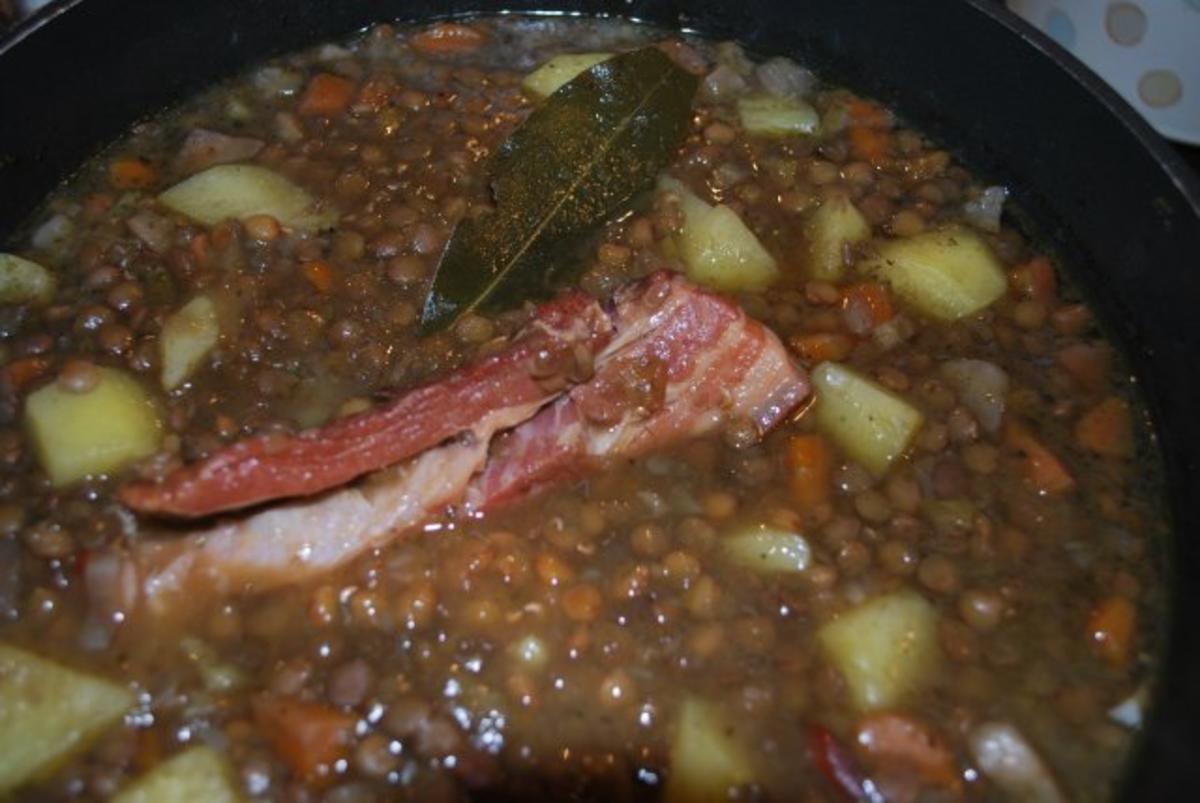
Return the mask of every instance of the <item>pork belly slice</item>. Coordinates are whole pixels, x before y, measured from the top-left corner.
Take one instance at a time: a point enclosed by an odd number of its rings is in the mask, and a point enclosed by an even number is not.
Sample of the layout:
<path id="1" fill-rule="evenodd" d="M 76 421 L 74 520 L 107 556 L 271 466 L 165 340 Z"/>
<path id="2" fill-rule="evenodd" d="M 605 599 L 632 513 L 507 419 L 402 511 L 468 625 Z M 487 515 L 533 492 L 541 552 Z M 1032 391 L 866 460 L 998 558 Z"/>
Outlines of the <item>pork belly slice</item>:
<path id="1" fill-rule="evenodd" d="M 595 375 L 539 409 L 539 400 L 509 407 L 509 415 L 522 422 L 502 436 L 468 431 L 397 466 L 371 474 L 353 486 L 301 501 L 294 501 L 181 536 L 131 543 L 121 580 L 125 611 L 144 603 L 151 612 L 163 613 L 178 599 L 198 600 L 212 595 L 267 590 L 312 579 L 447 513 L 450 506 L 462 506 L 467 515 L 477 515 L 613 460 L 630 458 L 709 431 L 731 419 L 750 420 L 763 434 L 786 418 L 809 394 L 808 380 L 789 358 L 778 338 L 728 299 L 701 290 L 679 276 L 660 272 L 619 292 L 609 315 L 615 334 L 596 360 Z"/>
<path id="2" fill-rule="evenodd" d="M 132 481 L 120 489 L 120 500 L 139 513 L 191 518 L 200 517 L 285 498 L 314 494 L 343 485 L 363 474 L 399 463 L 466 431 L 484 443 L 498 430 L 515 426 L 561 392 L 565 382 L 587 378 L 596 354 L 613 336 L 613 322 L 595 301 L 577 290 L 541 307 L 530 324 L 506 348 L 435 381 L 403 392 L 390 402 L 360 414 L 333 421 L 327 425 L 292 436 L 269 435 L 239 441 L 198 462 L 181 467 L 157 482 L 146 480 Z"/>
<path id="3" fill-rule="evenodd" d="M 498 438 L 483 472 L 469 488 L 467 500 L 471 506 L 485 511 L 541 487 L 600 468 L 610 461 L 635 457 L 685 439 L 700 436 L 731 420 L 750 421 L 762 436 L 795 410 L 811 391 L 808 382 L 773 332 L 746 316 L 740 307 L 725 298 L 699 289 L 678 275 L 658 273 L 618 294 L 615 306 L 616 337 L 599 358 L 594 378 L 569 390 L 527 422 Z"/>

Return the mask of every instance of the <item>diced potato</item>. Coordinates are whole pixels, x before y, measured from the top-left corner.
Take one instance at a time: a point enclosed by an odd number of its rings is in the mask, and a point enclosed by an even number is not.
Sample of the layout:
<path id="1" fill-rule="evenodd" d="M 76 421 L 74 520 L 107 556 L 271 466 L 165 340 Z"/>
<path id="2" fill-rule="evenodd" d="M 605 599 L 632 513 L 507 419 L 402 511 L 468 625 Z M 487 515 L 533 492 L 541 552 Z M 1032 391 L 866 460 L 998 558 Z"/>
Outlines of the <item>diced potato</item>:
<path id="1" fill-rule="evenodd" d="M 811 376 L 817 397 L 816 414 L 819 427 L 840 446 L 847 455 L 877 475 L 885 473 L 893 461 L 904 453 L 914 435 L 923 423 L 923 416 L 918 410 L 895 394 L 843 365 L 827 362 L 816 366 Z"/>
<path id="2" fill-rule="evenodd" d="M 300 230 L 313 231 L 332 227 L 338 219 L 337 211 L 329 207 L 320 207 L 308 193 L 284 177 L 264 167 L 244 164 L 224 164 L 208 168 L 175 185 L 158 196 L 158 200 L 166 206 L 206 225 L 212 225 L 229 218 L 242 220 L 260 214 L 270 215 L 284 225 Z"/>
<path id="3" fill-rule="evenodd" d="M 845 271 L 845 245 L 865 240 L 871 236 L 870 225 L 850 200 L 842 195 L 836 195 L 823 202 L 806 221 L 805 230 L 808 246 L 808 275 L 813 279 L 830 282 L 840 281 Z"/>
<path id="4" fill-rule="evenodd" d="M 748 784 L 754 780 L 753 765 L 745 748 L 737 742 L 735 729 L 714 705 L 695 698 L 683 700 L 676 724 L 676 729 L 670 753 L 670 770 L 664 799 L 669 803 L 714 803 L 728 799 L 727 791 L 732 787 Z"/>
<path id="5" fill-rule="evenodd" d="M 0 795 L 45 774 L 73 754 L 84 749 L 107 728 L 118 722 L 136 700 L 128 689 L 104 679 L 71 669 L 18 648 L 0 644 Z"/>
<path id="6" fill-rule="evenodd" d="M 612 53 L 581 53 L 579 54 L 564 54 L 553 57 L 538 67 L 523 80 L 522 87 L 536 98 L 546 98 L 581 73 L 612 57 Z"/>
<path id="7" fill-rule="evenodd" d="M 717 289 L 734 292 L 762 288 L 772 283 L 778 276 L 777 263 L 733 210 L 724 205 L 710 206 L 677 181 L 664 178 L 659 186 L 678 196 L 685 219 L 675 244 L 690 279 Z"/>
<path id="8" fill-rule="evenodd" d="M 897 294 L 925 314 L 944 320 L 954 320 L 979 312 L 1004 294 L 1007 284 L 1002 266 L 987 244 L 974 232 L 959 226 L 954 226 L 883 243 L 875 255 L 859 263 L 859 267 L 889 282 Z"/>
<path id="9" fill-rule="evenodd" d="M 25 424 L 39 461 L 55 486 L 64 486 L 89 475 L 110 473 L 159 450 L 163 429 L 158 406 L 144 388 L 135 380 L 121 371 L 98 367 L 99 380 L 91 390 L 76 394 L 51 383 L 28 396 L 25 408 Z"/>
<path id="10" fill-rule="evenodd" d="M 750 528 L 724 538 L 721 542 L 722 549 L 731 561 L 752 570 L 765 573 L 784 572 L 797 573 L 807 569 L 811 560 L 811 548 L 802 534 L 765 526 Z"/>
<path id="11" fill-rule="evenodd" d="M 812 106 L 799 99 L 764 95 L 755 97 L 745 97 L 738 100 L 737 107 L 742 126 L 749 134 L 771 137 L 803 136 L 815 134 L 820 127 L 820 116 Z"/>
<path id="12" fill-rule="evenodd" d="M 32 301 L 47 302 L 53 298 L 56 286 L 55 276 L 40 264 L 9 253 L 0 253 L 0 303 L 9 304 L 27 303 Z"/>
<path id="13" fill-rule="evenodd" d="M 161 381 L 165 389 L 172 390 L 185 382 L 190 375 L 198 368 L 211 350 L 216 346 L 220 336 L 220 325 L 218 311 L 212 299 L 206 295 L 198 295 L 168 318 L 163 327 L 159 342 L 162 360 Z"/>
<path id="14" fill-rule="evenodd" d="M 937 630 L 938 614 L 931 604 L 913 590 L 902 590 L 869 600 L 821 627 L 816 635 L 826 655 L 845 680 L 854 703 L 863 710 L 881 709 L 894 705 L 929 682 L 938 670 L 940 658 Z"/>
<path id="15" fill-rule="evenodd" d="M 240 799 L 229 763 L 212 747 L 200 746 L 185 750 L 158 766 L 123 789 L 112 799 L 112 803 L 227 803 L 236 803 Z"/>

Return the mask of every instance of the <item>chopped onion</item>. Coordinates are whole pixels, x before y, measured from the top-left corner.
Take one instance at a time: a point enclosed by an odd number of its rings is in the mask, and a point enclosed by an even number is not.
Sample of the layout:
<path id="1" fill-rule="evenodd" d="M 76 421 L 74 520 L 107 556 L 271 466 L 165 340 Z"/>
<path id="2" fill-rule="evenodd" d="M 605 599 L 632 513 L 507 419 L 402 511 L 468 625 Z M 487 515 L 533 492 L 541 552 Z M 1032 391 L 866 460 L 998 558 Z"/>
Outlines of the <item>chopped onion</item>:
<path id="1" fill-rule="evenodd" d="M 241 161 L 253 158 L 264 146 L 264 141 L 255 138 L 231 136 L 220 132 L 202 128 L 196 128 L 191 131 L 185 140 L 176 158 L 176 166 L 184 173 L 194 173 L 215 165 Z"/>
<path id="2" fill-rule="evenodd" d="M 714 101 L 722 101 L 731 99 L 744 94 L 748 86 L 746 80 L 733 68 L 726 64 L 720 64 L 706 76 L 703 82 L 702 93 L 706 99 Z"/>
<path id="3" fill-rule="evenodd" d="M 994 722 L 981 724 L 969 734 L 968 741 L 971 753 L 980 770 L 1013 799 L 1027 801 L 1031 803 L 1062 803 L 1063 797 L 1049 771 L 1036 752 L 1015 727 L 1008 723 Z"/>
<path id="4" fill-rule="evenodd" d="M 946 362 L 941 367 L 942 376 L 954 387 L 961 401 L 975 416 L 985 431 L 993 433 L 999 430 L 1005 409 L 1009 383 L 1007 374 L 996 365 L 987 361 L 975 359 L 959 359 Z"/>
<path id="5" fill-rule="evenodd" d="M 775 57 L 759 65 L 756 69 L 756 75 L 759 83 L 767 93 L 781 97 L 802 98 L 811 93 L 816 83 L 815 75 L 810 71 L 785 58 Z"/>
<path id="6" fill-rule="evenodd" d="M 1008 194 L 1007 188 L 1000 186 L 992 186 L 985 189 L 978 197 L 966 202 L 963 207 L 964 215 L 969 223 L 979 229 L 990 232 L 998 232 L 1000 228 L 1000 221 L 1004 203 Z"/>
<path id="7" fill-rule="evenodd" d="M 1144 720 L 1144 709 L 1146 693 L 1146 687 L 1139 687 L 1134 693 L 1108 711 L 1109 718 L 1118 723 L 1132 729 L 1140 729 Z"/>
<path id="8" fill-rule="evenodd" d="M 266 96 L 290 96 L 299 90 L 303 81 L 303 77 L 299 72 L 275 66 L 269 66 L 261 69 L 254 76 L 251 82 Z"/>
<path id="9" fill-rule="evenodd" d="M 143 210 L 134 215 L 127 220 L 126 224 L 136 237 L 157 254 L 164 254 L 170 250 L 175 232 L 175 224 L 168 218 L 149 210 Z"/>
<path id="10" fill-rule="evenodd" d="M 65 215 L 60 213 L 53 216 L 38 227 L 34 232 L 31 238 L 31 243 L 34 248 L 54 254 L 58 253 L 68 242 L 74 232 L 74 223 Z"/>

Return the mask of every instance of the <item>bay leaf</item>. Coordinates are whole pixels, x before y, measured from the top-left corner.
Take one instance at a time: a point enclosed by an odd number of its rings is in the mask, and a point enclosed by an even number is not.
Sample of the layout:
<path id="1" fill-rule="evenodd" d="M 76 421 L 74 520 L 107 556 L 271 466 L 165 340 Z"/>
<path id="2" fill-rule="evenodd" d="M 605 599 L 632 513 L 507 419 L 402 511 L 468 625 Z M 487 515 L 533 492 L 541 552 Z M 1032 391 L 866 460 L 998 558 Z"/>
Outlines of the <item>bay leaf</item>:
<path id="1" fill-rule="evenodd" d="M 436 269 L 421 321 L 424 332 L 441 329 L 468 312 L 492 312 L 516 306 L 526 299 L 544 297 L 577 275 L 582 266 L 577 250 L 598 227 L 628 207 L 639 194 L 650 188 L 686 134 L 698 78 L 682 69 L 655 46 L 617 55 L 585 71 L 552 94 L 501 146 L 488 165 L 495 210 L 480 217 L 463 219 L 456 228 Z"/>

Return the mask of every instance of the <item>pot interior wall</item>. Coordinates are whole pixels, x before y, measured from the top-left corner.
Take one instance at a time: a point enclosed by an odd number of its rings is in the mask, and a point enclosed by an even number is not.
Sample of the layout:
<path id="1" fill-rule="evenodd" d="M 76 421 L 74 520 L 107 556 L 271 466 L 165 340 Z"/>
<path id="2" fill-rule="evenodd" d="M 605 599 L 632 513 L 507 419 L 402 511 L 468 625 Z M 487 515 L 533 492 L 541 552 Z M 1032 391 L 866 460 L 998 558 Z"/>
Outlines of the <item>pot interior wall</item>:
<path id="1" fill-rule="evenodd" d="M 58 3 L 0 46 L 0 241 L 77 165 L 140 119 L 260 59 L 352 32 L 374 21 L 450 16 L 498 9 L 620 14 L 720 38 L 736 38 L 759 52 L 789 54 L 827 76 L 887 102 L 956 152 L 977 171 L 1010 186 L 1018 207 L 1075 270 L 1117 339 L 1124 343 L 1154 419 L 1166 463 L 1167 489 L 1176 537 L 1170 554 L 1177 599 L 1161 696 L 1128 790 L 1130 799 L 1172 798 L 1191 775 L 1200 726 L 1200 639 L 1184 624 L 1200 607 L 1200 548 L 1190 535 L 1200 531 L 1200 457 L 1200 384 L 1195 369 L 1200 346 L 1193 315 L 1200 298 L 1200 191 L 1178 158 L 1085 68 L 1065 63 L 1057 47 L 983 0 L 932 0 L 918 4 L 844 0 L 743 0 L 733 3 L 710 0 L 511 0 L 501 6 L 481 0 L 296 3 L 289 0 L 212 0 L 200 4 L 131 0 L 122 3 L 76 2 Z"/>

